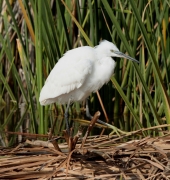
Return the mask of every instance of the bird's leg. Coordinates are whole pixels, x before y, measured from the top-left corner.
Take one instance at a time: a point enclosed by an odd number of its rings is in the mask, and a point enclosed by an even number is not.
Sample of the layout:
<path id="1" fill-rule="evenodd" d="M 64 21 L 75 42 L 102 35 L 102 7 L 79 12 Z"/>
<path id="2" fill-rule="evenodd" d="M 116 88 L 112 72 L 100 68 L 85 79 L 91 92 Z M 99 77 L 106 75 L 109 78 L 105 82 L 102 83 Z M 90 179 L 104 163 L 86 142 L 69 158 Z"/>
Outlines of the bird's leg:
<path id="1" fill-rule="evenodd" d="M 97 119 L 97 122 L 110 128 L 113 129 L 113 132 L 109 133 L 112 134 L 115 132 L 118 136 L 120 136 L 119 133 L 122 134 L 127 134 L 127 132 L 122 131 L 116 127 L 107 123 L 106 123 L 99 119 Z M 90 114 L 88 103 L 88 99 L 86 99 L 86 116 L 91 119 L 94 117 Z"/>
<path id="2" fill-rule="evenodd" d="M 91 119 L 94 117 L 90 114 L 88 102 L 88 98 L 86 98 L 86 116 L 90 119 Z"/>
<path id="3" fill-rule="evenodd" d="M 70 101 L 68 101 L 66 109 L 64 114 L 66 126 L 66 129 L 69 136 L 70 134 L 70 130 L 68 118 L 69 107 L 71 102 L 71 99 L 68 100 Z"/>

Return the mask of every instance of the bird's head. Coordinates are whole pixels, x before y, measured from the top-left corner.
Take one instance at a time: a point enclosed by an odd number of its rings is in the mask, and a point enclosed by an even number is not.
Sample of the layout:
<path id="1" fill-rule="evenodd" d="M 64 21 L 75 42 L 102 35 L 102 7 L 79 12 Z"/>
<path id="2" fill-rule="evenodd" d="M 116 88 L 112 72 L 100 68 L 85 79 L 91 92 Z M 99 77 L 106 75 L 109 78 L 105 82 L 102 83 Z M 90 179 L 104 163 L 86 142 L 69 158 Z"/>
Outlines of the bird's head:
<path id="1" fill-rule="evenodd" d="M 103 42 L 102 40 L 98 46 L 96 46 L 96 50 L 101 53 L 99 54 L 101 55 L 102 54 L 103 57 L 116 57 L 125 58 L 138 63 L 140 62 L 135 59 L 119 51 L 119 49 L 112 43 L 106 40 L 103 40 Z"/>

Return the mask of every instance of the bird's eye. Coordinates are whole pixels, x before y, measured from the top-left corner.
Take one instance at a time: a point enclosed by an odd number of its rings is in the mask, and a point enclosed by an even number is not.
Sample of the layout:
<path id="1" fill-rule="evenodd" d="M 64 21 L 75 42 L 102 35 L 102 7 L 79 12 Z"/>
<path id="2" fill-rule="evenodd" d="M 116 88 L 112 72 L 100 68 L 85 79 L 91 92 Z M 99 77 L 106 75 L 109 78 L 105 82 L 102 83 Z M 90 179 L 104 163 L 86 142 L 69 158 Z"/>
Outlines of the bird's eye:
<path id="1" fill-rule="evenodd" d="M 115 51 L 111 49 L 110 51 L 113 52 Z"/>

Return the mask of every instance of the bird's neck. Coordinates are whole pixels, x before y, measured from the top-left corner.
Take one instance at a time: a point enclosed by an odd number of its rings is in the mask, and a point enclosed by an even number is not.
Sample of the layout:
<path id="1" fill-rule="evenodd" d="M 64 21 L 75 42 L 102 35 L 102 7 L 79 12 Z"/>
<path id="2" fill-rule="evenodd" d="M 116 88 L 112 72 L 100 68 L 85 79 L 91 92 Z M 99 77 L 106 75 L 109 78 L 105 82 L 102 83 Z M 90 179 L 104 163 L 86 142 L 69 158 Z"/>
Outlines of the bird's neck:
<path id="1" fill-rule="evenodd" d="M 95 54 L 98 60 L 102 59 L 106 57 L 110 57 L 105 53 L 107 52 L 103 51 L 104 50 L 99 47 L 98 47 L 96 48 L 95 49 Z"/>

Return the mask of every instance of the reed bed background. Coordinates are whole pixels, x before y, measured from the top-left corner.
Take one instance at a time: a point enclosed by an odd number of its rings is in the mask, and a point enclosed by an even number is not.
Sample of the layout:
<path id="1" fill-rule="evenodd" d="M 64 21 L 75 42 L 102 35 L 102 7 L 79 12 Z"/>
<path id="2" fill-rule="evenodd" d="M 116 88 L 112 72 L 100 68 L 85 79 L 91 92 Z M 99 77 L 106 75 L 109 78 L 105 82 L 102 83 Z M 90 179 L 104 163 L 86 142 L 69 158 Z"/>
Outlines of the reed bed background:
<path id="1" fill-rule="evenodd" d="M 0 20 L 0 138 L 2 146 L 8 146 L 18 142 L 22 141 L 22 135 L 10 135 L 3 132 L 8 131 L 46 134 L 56 118 L 58 122 L 54 133 L 58 133 L 65 128 L 62 117 L 65 107 L 57 104 L 44 107 L 40 106 L 39 101 L 39 93 L 49 73 L 57 61 L 67 50 L 85 45 L 96 46 L 100 40 L 105 39 L 114 42 L 121 51 L 128 54 L 140 61 L 140 64 L 133 63 L 126 60 L 121 60 L 117 59 L 117 66 L 110 82 L 100 89 L 100 95 L 109 118 L 109 124 L 113 124 L 121 129 L 125 131 L 133 131 L 144 128 L 148 128 L 165 124 L 170 124 L 170 88 L 169 84 L 170 74 L 170 4 L 168 0 L 142 0 L 144 1 L 136 0 L 123 1 L 117 0 L 78 0 L 24 0 L 2 0 L 0 3 L 0 9 L 1 13 Z M 82 115 L 84 111 L 82 103 L 74 103 L 71 108 L 70 113 L 71 118 L 80 120 L 84 118 Z M 98 110 L 102 111 L 98 98 L 96 94 L 92 94 L 89 99 L 92 114 Z M 169 127 L 163 128 L 145 131 L 144 135 L 159 136 L 166 134 L 164 130 L 169 130 Z M 106 120 L 104 116 L 101 116 L 102 120 Z"/>

